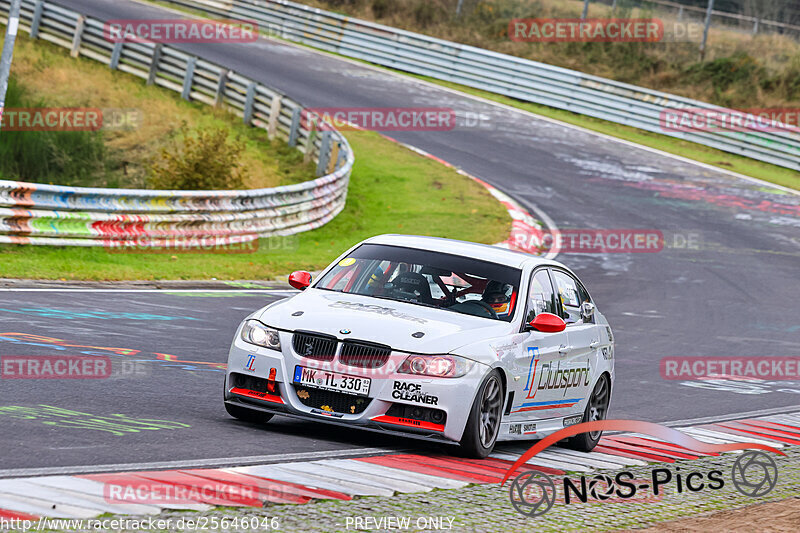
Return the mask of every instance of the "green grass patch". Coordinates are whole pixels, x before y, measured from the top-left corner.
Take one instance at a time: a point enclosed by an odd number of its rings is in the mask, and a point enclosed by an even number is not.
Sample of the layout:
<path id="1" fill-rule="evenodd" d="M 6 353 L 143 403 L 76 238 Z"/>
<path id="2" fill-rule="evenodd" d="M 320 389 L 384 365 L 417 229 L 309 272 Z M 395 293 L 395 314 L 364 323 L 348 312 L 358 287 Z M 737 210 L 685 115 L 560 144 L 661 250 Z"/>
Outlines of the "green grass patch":
<path id="1" fill-rule="evenodd" d="M 45 41 L 35 41 L 22 34 L 17 39 L 11 73 L 13 82 L 9 107 L 75 107 L 105 110 L 118 110 L 118 114 L 130 118 L 129 127 L 91 132 L 23 132 L 3 131 L 0 140 L 0 179 L 74 186 L 147 188 L 151 165 L 160 160 L 162 149 L 170 149 L 203 131 L 225 131 L 231 139 L 240 139 L 245 146 L 238 158 L 242 167 L 248 170 L 245 188 L 271 187 L 307 181 L 315 178 L 316 164 L 303 162 L 303 154 L 280 139 L 269 140 L 265 130 L 244 125 L 242 119 L 224 110 L 184 100 L 177 93 L 155 86 L 147 86 L 142 79 L 119 71 L 113 72 L 105 65 L 89 58 L 72 59 L 67 50 Z"/>
<path id="2" fill-rule="evenodd" d="M 356 162 L 351 179 L 346 209 L 331 222 L 319 229 L 287 238 L 264 239 L 255 253 L 233 254 L 192 253 L 160 254 L 110 252 L 104 249 L 0 245 L 0 277 L 36 279 L 91 280 L 242 279 L 272 279 L 298 269 L 320 270 L 347 248 L 365 238 L 384 233 L 396 233 L 438 236 L 485 243 L 494 243 L 507 239 L 511 221 L 505 209 L 480 185 L 436 162 L 422 157 L 371 132 L 348 132 L 347 136 L 356 154 Z"/>

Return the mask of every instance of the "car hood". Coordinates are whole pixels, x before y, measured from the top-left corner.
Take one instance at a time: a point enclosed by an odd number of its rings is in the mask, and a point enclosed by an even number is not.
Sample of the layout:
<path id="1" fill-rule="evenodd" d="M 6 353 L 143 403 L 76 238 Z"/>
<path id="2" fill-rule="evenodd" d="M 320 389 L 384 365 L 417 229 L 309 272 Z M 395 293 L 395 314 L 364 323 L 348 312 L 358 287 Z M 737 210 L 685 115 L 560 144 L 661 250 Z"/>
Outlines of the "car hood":
<path id="1" fill-rule="evenodd" d="M 304 292 L 266 308 L 254 316 L 268 326 L 290 331 L 302 330 L 329 334 L 341 339 L 364 340 L 389 345 L 395 350 L 416 353 L 449 353 L 462 346 L 509 334 L 512 328 L 510 323 L 467 315 L 408 303 L 309 288 Z"/>

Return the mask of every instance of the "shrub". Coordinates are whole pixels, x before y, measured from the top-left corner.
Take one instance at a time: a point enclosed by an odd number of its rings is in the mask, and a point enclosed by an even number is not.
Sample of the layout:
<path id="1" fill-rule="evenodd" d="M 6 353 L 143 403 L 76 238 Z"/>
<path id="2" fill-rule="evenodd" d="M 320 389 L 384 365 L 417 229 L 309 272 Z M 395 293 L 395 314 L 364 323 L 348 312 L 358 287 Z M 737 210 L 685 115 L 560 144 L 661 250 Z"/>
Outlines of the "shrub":
<path id="1" fill-rule="evenodd" d="M 233 190 L 243 188 L 247 174 L 245 169 L 240 166 L 239 159 L 245 148 L 245 142 L 239 138 L 231 140 L 226 129 L 200 129 L 184 137 L 182 143 L 173 142 L 171 146 L 162 149 L 159 159 L 153 163 L 147 186 L 156 189 L 181 190 Z"/>

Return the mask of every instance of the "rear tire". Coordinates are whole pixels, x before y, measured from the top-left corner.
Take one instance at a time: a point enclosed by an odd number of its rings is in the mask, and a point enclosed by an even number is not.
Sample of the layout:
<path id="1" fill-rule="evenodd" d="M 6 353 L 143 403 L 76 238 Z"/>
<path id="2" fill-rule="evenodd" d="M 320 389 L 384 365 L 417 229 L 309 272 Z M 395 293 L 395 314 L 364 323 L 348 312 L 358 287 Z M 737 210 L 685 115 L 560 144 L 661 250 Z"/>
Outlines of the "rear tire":
<path id="1" fill-rule="evenodd" d="M 504 396 L 501 378 L 497 371 L 493 370 L 486 378 L 481 385 L 474 401 L 463 436 L 460 442 L 462 455 L 473 458 L 485 458 L 492 452 L 498 436 L 501 422 Z"/>
<path id="2" fill-rule="evenodd" d="M 588 422 L 602 420 L 606 419 L 610 398 L 611 389 L 609 379 L 607 375 L 602 375 L 598 381 L 590 397 L 581 422 Z M 602 435 L 602 431 L 583 433 L 570 438 L 565 441 L 564 446 L 567 448 L 583 452 L 591 452 L 598 443 Z"/>

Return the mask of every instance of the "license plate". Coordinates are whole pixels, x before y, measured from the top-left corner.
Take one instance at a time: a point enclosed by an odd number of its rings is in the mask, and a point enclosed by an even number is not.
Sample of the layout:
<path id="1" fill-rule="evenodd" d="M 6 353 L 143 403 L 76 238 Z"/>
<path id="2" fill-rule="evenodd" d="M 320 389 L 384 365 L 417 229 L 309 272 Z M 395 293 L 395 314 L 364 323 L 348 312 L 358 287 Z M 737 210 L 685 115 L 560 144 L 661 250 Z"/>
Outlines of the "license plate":
<path id="1" fill-rule="evenodd" d="M 369 393 L 371 382 L 370 378 L 357 377 L 319 369 L 312 369 L 296 365 L 293 383 L 331 391 L 343 392 L 366 397 Z"/>

